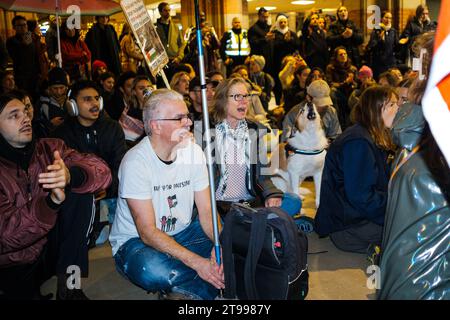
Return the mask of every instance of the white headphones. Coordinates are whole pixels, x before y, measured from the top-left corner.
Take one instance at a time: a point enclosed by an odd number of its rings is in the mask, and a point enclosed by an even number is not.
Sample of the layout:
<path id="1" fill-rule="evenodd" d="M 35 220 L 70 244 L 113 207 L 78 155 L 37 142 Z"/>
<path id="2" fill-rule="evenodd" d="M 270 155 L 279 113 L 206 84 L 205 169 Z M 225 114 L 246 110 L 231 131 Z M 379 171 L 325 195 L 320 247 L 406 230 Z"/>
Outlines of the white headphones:
<path id="1" fill-rule="evenodd" d="M 67 111 L 70 116 L 75 117 L 79 115 L 79 109 L 75 99 L 74 98 L 70 98 L 71 94 L 71 90 L 69 90 L 68 93 L 68 98 L 66 101 L 65 106 Z M 103 99 L 101 95 L 99 97 L 99 110 L 102 111 L 103 109 Z"/>

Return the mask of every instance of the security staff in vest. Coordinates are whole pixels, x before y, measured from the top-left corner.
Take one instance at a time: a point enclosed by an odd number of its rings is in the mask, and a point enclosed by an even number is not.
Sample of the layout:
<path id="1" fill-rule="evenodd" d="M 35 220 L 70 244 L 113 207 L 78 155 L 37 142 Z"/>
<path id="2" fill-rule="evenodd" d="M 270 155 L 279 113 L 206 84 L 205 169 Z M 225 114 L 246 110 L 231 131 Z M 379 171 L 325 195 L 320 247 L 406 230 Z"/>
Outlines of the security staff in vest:
<path id="1" fill-rule="evenodd" d="M 246 29 L 242 29 L 241 24 L 240 18 L 234 17 L 232 21 L 232 29 L 225 32 L 221 40 L 221 44 L 220 53 L 226 67 L 227 71 L 227 76 L 229 76 L 233 67 L 239 65 L 244 64 L 247 57 L 250 53 L 250 45 L 248 39 L 248 33 Z"/>

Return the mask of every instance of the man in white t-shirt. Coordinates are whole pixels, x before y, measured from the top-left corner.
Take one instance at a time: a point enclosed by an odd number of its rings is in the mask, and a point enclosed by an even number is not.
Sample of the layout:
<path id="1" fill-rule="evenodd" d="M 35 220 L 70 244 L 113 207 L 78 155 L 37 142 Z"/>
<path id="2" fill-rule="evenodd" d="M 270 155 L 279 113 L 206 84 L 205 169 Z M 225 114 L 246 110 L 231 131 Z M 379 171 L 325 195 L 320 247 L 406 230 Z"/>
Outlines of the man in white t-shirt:
<path id="1" fill-rule="evenodd" d="M 217 296 L 218 290 L 224 288 L 223 267 L 217 265 L 213 247 L 213 231 L 208 176 L 204 155 L 200 147 L 193 142 L 192 135 L 189 131 L 192 121 L 182 96 L 174 91 L 166 89 L 155 90 L 144 106 L 143 119 L 147 137 L 129 151 L 122 160 L 119 171 L 119 194 L 116 214 L 110 237 L 113 253 L 118 271 L 132 282 L 148 291 L 156 291 L 172 294 L 182 294 L 184 298 L 199 299 L 213 299 Z M 193 219 L 194 202 L 198 211 L 198 216 Z"/>

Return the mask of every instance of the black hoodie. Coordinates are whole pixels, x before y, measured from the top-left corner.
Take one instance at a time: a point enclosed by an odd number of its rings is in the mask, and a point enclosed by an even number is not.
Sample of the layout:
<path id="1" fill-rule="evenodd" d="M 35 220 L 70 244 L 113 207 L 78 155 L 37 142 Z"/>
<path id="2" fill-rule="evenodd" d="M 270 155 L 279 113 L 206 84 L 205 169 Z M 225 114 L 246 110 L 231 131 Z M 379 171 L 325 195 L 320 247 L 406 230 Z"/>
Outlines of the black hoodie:
<path id="1" fill-rule="evenodd" d="M 63 139 L 67 146 L 76 150 L 82 153 L 92 153 L 103 159 L 108 165 L 111 171 L 113 179 L 111 184 L 107 191 L 107 198 L 117 197 L 118 185 L 118 171 L 121 161 L 127 150 L 125 142 L 124 132 L 118 122 L 111 119 L 102 112 L 99 117 L 93 125 L 89 127 L 82 126 L 76 118 L 70 118 L 61 125 L 53 132 L 53 137 Z"/>

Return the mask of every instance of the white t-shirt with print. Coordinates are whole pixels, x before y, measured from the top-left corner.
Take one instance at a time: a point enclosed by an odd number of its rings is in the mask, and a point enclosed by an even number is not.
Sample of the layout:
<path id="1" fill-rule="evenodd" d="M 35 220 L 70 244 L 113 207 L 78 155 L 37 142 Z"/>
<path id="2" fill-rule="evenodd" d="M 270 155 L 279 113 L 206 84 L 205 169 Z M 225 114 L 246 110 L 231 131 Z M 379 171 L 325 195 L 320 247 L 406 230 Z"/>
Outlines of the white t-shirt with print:
<path id="1" fill-rule="evenodd" d="M 141 200 L 151 199 L 155 214 L 155 218 L 158 229 L 172 236 L 186 229 L 191 222 L 194 199 L 194 192 L 204 190 L 209 184 L 205 157 L 200 147 L 196 143 L 191 143 L 186 147 L 178 150 L 176 160 L 168 165 L 161 161 L 154 151 L 148 136 L 126 153 L 122 161 L 118 172 L 119 180 L 119 193 L 115 218 L 109 239 L 114 256 L 121 245 L 132 238 L 139 237 L 132 215 L 126 201 L 127 198 Z"/>

